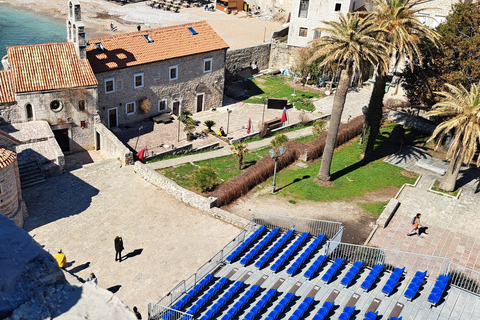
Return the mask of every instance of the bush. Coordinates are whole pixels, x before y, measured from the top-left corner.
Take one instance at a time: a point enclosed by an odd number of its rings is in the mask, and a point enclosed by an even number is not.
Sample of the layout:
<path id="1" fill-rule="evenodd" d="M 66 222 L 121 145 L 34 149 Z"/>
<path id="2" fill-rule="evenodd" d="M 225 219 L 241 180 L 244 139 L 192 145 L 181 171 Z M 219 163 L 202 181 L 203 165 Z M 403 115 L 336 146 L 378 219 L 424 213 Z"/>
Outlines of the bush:
<path id="1" fill-rule="evenodd" d="M 215 170 L 209 167 L 203 167 L 194 172 L 193 176 L 194 184 L 197 188 L 200 188 L 204 193 L 212 190 L 221 183 L 217 173 L 216 174 Z"/>
<path id="2" fill-rule="evenodd" d="M 325 120 L 318 120 L 313 123 L 312 131 L 313 135 L 318 136 L 323 133 L 324 133 L 326 129 L 326 125 L 327 121 Z"/>
<path id="3" fill-rule="evenodd" d="M 216 125 L 215 121 L 211 120 L 206 120 L 204 123 L 204 124 L 208 129 L 210 132 L 212 129 L 212 127 Z"/>
<path id="4" fill-rule="evenodd" d="M 283 134 L 278 134 L 280 135 L 275 136 L 275 138 L 271 140 L 270 145 L 271 143 L 272 148 L 277 149 L 289 141 L 288 137 L 287 136 Z"/>

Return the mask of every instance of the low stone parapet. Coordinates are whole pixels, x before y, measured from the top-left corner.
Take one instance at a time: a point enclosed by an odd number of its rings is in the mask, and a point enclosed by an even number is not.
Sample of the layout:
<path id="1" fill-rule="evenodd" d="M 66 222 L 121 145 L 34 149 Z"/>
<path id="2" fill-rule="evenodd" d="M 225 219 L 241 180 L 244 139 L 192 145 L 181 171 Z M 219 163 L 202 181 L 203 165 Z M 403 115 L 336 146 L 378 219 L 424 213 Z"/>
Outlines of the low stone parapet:
<path id="1" fill-rule="evenodd" d="M 400 204 L 400 203 L 397 199 L 393 198 L 392 198 L 387 205 L 381 214 L 376 223 L 379 227 L 384 228 L 386 227 L 394 215 L 398 208 Z"/>

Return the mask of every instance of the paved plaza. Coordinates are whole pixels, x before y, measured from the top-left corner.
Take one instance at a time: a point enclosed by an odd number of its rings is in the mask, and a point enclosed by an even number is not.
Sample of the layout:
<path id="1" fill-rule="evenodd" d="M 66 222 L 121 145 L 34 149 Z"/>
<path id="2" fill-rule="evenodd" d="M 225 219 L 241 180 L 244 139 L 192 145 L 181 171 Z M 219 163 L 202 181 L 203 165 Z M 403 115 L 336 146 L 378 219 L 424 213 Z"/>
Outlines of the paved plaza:
<path id="1" fill-rule="evenodd" d="M 156 302 L 166 294 L 177 284 L 191 275 L 239 233 L 239 229 L 212 217 L 179 201 L 146 182 L 133 172 L 133 166 L 120 168 L 118 161 L 110 160 L 85 166 L 48 179 L 45 183 L 22 190 L 30 215 L 23 228 L 52 255 L 61 247 L 65 253 L 68 261 L 66 270 L 84 281 L 91 271 L 95 273 L 102 288 L 109 288 L 132 309 L 135 304 L 146 319 L 148 302 Z M 120 263 L 115 261 L 114 240 L 116 235 L 123 236 L 125 249 L 123 255 L 126 259 Z"/>
<path id="2" fill-rule="evenodd" d="M 480 201 L 480 170 L 473 168 L 462 171 L 458 184 L 463 189 L 459 198 L 455 199 L 427 191 L 435 179 L 441 179 L 439 175 L 415 165 L 416 161 L 427 156 L 418 151 L 419 149 L 408 149 L 390 161 L 409 170 L 416 172 L 422 175 L 416 187 L 406 187 L 399 196 L 400 206 L 386 229 L 378 229 L 369 244 L 383 248 L 451 258 L 453 262 L 480 272 L 480 237 L 479 233 L 480 219 L 478 212 L 478 205 Z M 411 229 L 411 219 L 417 212 L 422 214 L 421 223 L 428 227 L 423 239 L 415 235 L 407 237 L 406 235 Z"/>

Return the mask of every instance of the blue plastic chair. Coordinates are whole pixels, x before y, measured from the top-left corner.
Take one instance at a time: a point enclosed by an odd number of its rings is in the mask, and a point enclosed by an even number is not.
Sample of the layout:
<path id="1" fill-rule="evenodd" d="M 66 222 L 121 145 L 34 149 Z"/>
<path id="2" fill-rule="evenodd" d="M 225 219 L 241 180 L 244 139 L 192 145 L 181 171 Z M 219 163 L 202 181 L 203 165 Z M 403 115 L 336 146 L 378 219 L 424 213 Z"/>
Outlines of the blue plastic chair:
<path id="1" fill-rule="evenodd" d="M 409 300 L 413 300 L 415 296 L 423 282 L 426 275 L 427 275 L 427 271 L 423 272 L 417 271 L 414 277 L 407 288 L 406 292 L 405 290 L 404 296 Z"/>
<path id="2" fill-rule="evenodd" d="M 395 268 L 383 288 L 382 291 L 385 295 L 389 296 L 392 292 L 399 281 L 405 269 L 405 267 L 401 269 L 399 268 Z"/>
<path id="3" fill-rule="evenodd" d="M 374 320 L 376 319 L 378 315 L 378 311 L 377 310 L 374 314 L 374 312 L 368 311 L 365 316 L 364 319 L 365 320 Z"/>

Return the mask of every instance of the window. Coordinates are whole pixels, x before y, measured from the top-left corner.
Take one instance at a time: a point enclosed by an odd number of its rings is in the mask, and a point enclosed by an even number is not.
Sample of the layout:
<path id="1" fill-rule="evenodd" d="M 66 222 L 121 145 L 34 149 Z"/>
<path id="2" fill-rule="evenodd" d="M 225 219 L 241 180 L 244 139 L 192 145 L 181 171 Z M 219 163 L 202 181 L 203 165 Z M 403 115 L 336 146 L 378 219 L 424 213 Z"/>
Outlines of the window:
<path id="1" fill-rule="evenodd" d="M 204 59 L 204 67 L 203 71 L 204 73 L 211 72 L 212 70 L 212 58 L 208 59 Z"/>
<path id="2" fill-rule="evenodd" d="M 321 37 L 321 31 L 315 29 L 314 32 L 314 34 L 313 39 L 317 39 Z"/>
<path id="3" fill-rule="evenodd" d="M 31 104 L 29 102 L 26 106 L 27 120 L 28 121 L 32 121 L 33 119 L 33 108 Z"/>
<path id="4" fill-rule="evenodd" d="M 335 11 L 337 12 L 341 10 L 341 3 L 336 3 L 335 6 Z"/>
<path id="5" fill-rule="evenodd" d="M 79 112 L 80 111 L 85 111 L 85 100 L 79 100 L 78 105 Z"/>
<path id="6" fill-rule="evenodd" d="M 308 28 L 304 28 L 300 27 L 299 32 L 299 36 L 301 37 L 305 37 L 307 36 Z"/>
<path id="7" fill-rule="evenodd" d="M 114 79 L 112 78 L 105 80 L 105 93 L 110 93 L 115 91 L 115 88 Z"/>
<path id="8" fill-rule="evenodd" d="M 158 101 L 158 111 L 165 111 L 167 108 L 167 100 L 165 99 L 163 99 Z"/>
<path id="9" fill-rule="evenodd" d="M 131 102 L 126 104 L 126 114 L 129 115 L 134 114 L 135 112 L 136 107 L 135 102 Z"/>
<path id="10" fill-rule="evenodd" d="M 52 102 L 51 100 L 50 106 L 51 110 L 55 112 L 58 112 L 62 110 L 62 105 L 60 101 L 58 100 L 53 100 Z"/>
<path id="11" fill-rule="evenodd" d="M 134 77 L 134 88 L 139 88 L 143 87 L 143 73 L 139 74 L 135 74 Z"/>
<path id="12" fill-rule="evenodd" d="M 169 68 L 169 80 L 176 80 L 178 77 L 178 66 L 174 66 Z"/>
<path id="13" fill-rule="evenodd" d="M 153 43 L 154 41 L 148 34 L 147 35 L 143 35 L 143 37 L 147 43 Z"/>
<path id="14" fill-rule="evenodd" d="M 94 43 L 97 49 L 98 50 L 103 52 L 105 49 L 101 42 L 97 42 L 95 43 Z M 74 34 L 75 36 L 75 32 L 74 30 Z"/>
<path id="15" fill-rule="evenodd" d="M 300 0 L 299 14 L 298 17 L 301 18 L 307 18 L 308 13 L 309 1 L 310 0 Z"/>

